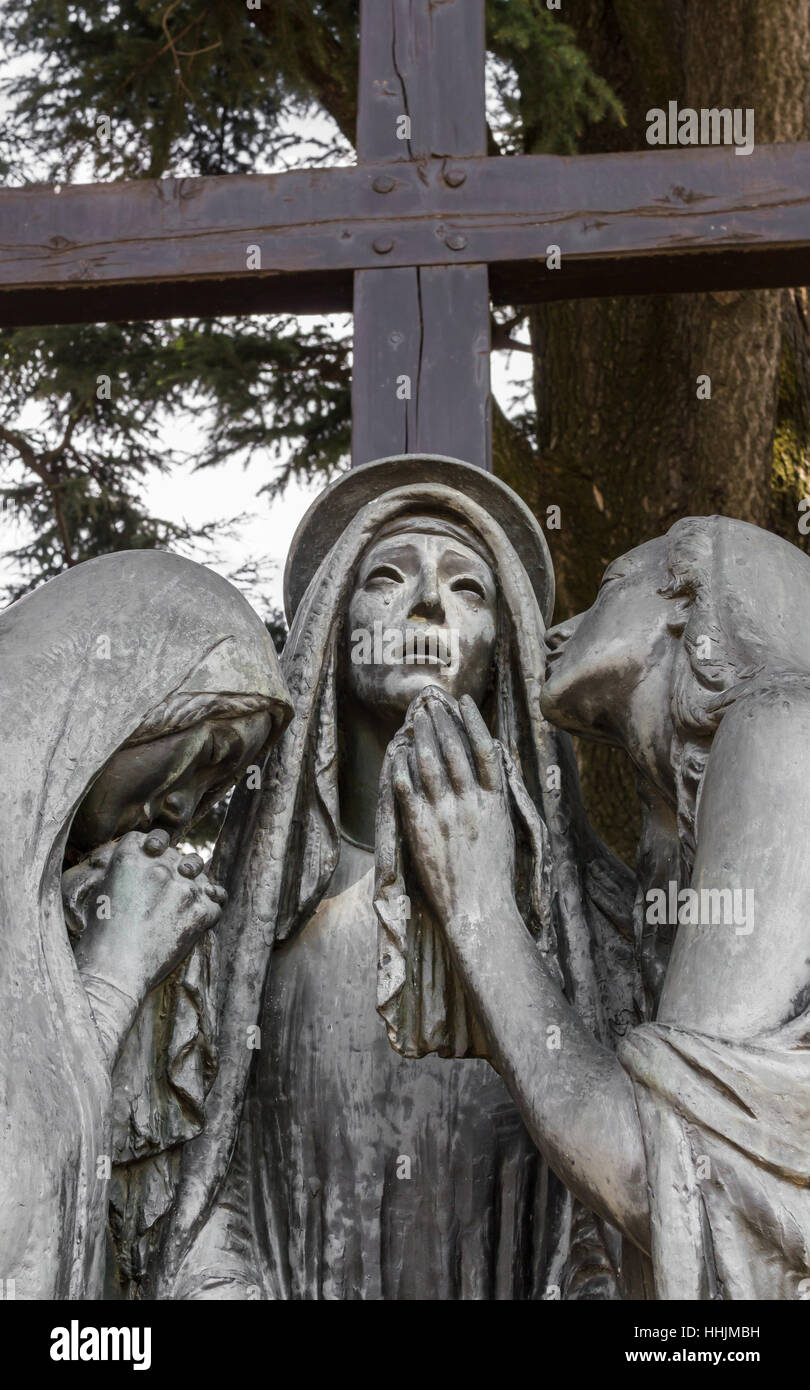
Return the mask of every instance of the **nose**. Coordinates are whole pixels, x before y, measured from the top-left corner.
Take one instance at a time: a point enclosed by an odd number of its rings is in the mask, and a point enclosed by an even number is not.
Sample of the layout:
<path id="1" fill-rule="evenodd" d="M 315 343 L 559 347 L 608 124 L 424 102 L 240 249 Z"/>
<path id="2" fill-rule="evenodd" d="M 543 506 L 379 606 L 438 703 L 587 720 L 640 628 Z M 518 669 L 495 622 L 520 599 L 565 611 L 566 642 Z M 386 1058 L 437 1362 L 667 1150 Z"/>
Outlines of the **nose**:
<path id="1" fill-rule="evenodd" d="M 547 630 L 545 634 L 545 644 L 547 652 L 551 654 L 561 649 L 574 633 L 580 622 L 583 615 L 579 614 Z"/>
<path id="2" fill-rule="evenodd" d="M 413 621 L 444 622 L 445 613 L 437 576 L 435 570 L 431 568 L 423 573 L 418 593 L 409 611 L 408 618 Z"/>
<path id="3" fill-rule="evenodd" d="M 171 829 L 175 829 L 189 823 L 196 809 L 197 801 L 196 796 L 191 789 L 186 790 L 174 789 L 158 801 L 154 808 L 154 825 Z"/>

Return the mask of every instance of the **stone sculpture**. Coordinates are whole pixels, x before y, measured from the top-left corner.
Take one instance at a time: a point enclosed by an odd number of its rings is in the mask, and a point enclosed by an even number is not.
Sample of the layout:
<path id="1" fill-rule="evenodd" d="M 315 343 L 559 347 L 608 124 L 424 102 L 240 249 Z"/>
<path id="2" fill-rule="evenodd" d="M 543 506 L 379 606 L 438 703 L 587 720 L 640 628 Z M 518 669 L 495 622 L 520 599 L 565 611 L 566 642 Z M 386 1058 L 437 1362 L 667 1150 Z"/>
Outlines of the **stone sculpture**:
<path id="1" fill-rule="evenodd" d="M 168 842 L 220 795 L 281 731 L 291 711 L 268 634 L 240 594 L 217 575 L 177 556 L 152 552 L 124 552 L 80 565 L 10 607 L 0 617 L 0 688 L 4 722 L 3 775 L 0 781 L 0 950 L 3 1162 L 0 1166 L 0 1244 L 4 1277 L 14 1280 L 16 1298 L 95 1298 L 104 1288 L 105 1242 L 113 1152 L 113 1105 L 136 1108 L 145 1088 L 156 1108 L 157 1079 L 131 1068 L 124 1097 L 116 1085 L 140 1007 L 175 968 L 195 985 L 177 984 L 162 1021 L 174 1045 L 170 1058 L 159 1057 L 159 1034 L 153 1029 L 149 1066 L 167 1067 L 176 1086 L 174 1132 L 151 1136 L 131 1118 L 134 1167 L 162 1148 L 172 1149 L 200 1125 L 203 1080 L 192 1062 L 206 987 L 200 980 L 210 943 L 193 945 L 218 919 L 225 893 L 206 878 L 200 856 L 182 854 Z M 132 1206 L 147 1223 L 150 1204 L 132 1174 Z"/>
<path id="2" fill-rule="evenodd" d="M 539 527 L 517 497 L 490 475 L 455 461 L 413 455 L 352 470 L 315 503 L 295 538 L 286 574 L 292 628 L 282 661 L 296 716 L 266 764 L 263 788 L 234 798 L 221 846 L 220 869 L 231 897 L 219 936 L 228 975 L 220 999 L 219 1073 L 206 1104 L 206 1129 L 185 1148 L 178 1200 L 158 1260 L 157 1294 L 185 1298 L 474 1298 L 542 1296 L 549 1282 L 564 1285 L 571 1296 L 613 1296 L 614 1276 L 600 1232 L 541 1165 L 505 1088 L 482 1054 L 483 1040 L 433 920 L 432 894 L 423 892 L 393 814 L 385 751 L 427 683 L 437 685 L 451 701 L 466 695 L 485 714 L 510 756 L 520 895 L 541 953 L 552 961 L 591 1027 L 610 1043 L 634 1019 L 629 946 L 613 923 L 629 921 L 634 883 L 589 831 L 580 810 L 570 749 L 539 717 L 544 619 L 552 604 L 552 569 Z M 408 645 L 418 636 L 438 645 L 421 660 Z M 558 939 L 558 902 L 568 903 L 563 936 Z"/>
<path id="3" fill-rule="evenodd" d="M 546 634 L 554 581 L 542 532 L 516 495 L 490 475 L 454 459 L 416 455 L 378 461 L 342 477 L 311 507 L 294 540 L 285 577 L 291 629 L 280 670 L 263 624 L 225 580 L 170 554 L 124 553 L 79 566 L 0 615 L 0 681 L 5 719 L 0 945 L 3 1151 L 0 1250 L 19 1297 L 216 1299 L 798 1298 L 810 1287 L 810 1094 L 804 840 L 810 797 L 807 782 L 810 560 L 766 531 L 722 517 L 691 518 L 609 566 L 592 609 Z M 569 733 L 625 748 L 637 772 L 644 825 L 636 878 L 595 838 L 582 811 Z M 212 866 L 176 848 L 185 828 L 238 779 Z"/>
<path id="4" fill-rule="evenodd" d="M 810 800 L 805 754 L 810 726 L 808 613 L 810 562 L 796 547 L 756 527 L 722 517 L 691 518 L 609 566 L 593 608 L 549 633 L 549 671 L 541 702 L 546 715 L 564 728 L 626 748 L 645 786 L 650 836 L 642 858 L 648 878 L 638 901 L 636 941 L 647 962 L 648 1020 L 625 1036 L 614 1056 L 586 1027 L 537 952 L 509 890 L 513 849 L 496 744 L 467 701 L 454 722 L 435 698 L 409 749 L 394 754 L 394 784 L 421 872 L 428 856 L 440 923 L 491 1046 L 491 1054 L 552 1168 L 577 1196 L 624 1234 L 623 1295 L 664 1299 L 796 1299 L 810 1288 L 810 1084 L 806 905 L 809 882 L 803 846 Z M 550 1054 L 543 1046 L 548 1029 L 558 1029 L 562 1046 Z"/>

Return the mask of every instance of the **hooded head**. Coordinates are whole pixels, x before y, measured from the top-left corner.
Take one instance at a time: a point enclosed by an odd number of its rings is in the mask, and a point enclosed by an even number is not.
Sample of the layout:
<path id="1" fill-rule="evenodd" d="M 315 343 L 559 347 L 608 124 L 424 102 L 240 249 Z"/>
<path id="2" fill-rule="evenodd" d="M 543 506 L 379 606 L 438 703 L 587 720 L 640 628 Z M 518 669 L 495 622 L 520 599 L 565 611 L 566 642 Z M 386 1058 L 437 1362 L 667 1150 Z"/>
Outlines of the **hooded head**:
<path id="1" fill-rule="evenodd" d="M 494 558 L 472 529 L 447 516 L 406 514 L 382 528 L 361 559 L 347 606 L 340 643 L 341 685 L 349 706 L 362 707 L 385 731 L 398 729 L 412 701 L 429 682 L 457 699 L 466 693 L 484 710 L 491 690 L 499 623 L 499 596 Z"/>
<path id="2" fill-rule="evenodd" d="M 4 773 L 0 787 L 0 960 L 3 984 L 2 1051 L 9 1061 L 0 1102 L 12 1129 L 12 1154 L 3 1167 L 15 1187 L 15 1217 L 2 1242 L 22 1296 L 80 1297 L 97 1278 L 106 1202 L 96 1160 L 108 1150 L 109 1077 L 70 946 L 61 906 L 61 874 L 74 817 L 81 819 L 79 846 L 133 828 L 110 807 L 127 790 L 120 762 L 128 742 L 158 758 L 160 776 L 144 784 L 152 799 L 170 798 L 162 739 L 193 743 L 200 728 L 250 719 L 265 745 L 280 732 L 292 711 L 268 633 L 244 599 L 227 581 L 190 561 L 159 551 L 117 553 L 77 566 L 0 614 L 0 706 L 3 712 Z M 190 819 L 238 775 L 238 756 L 231 761 L 213 742 L 183 786 Z M 214 773 L 199 771 L 203 757 L 211 757 Z M 188 783 L 202 791 L 193 806 Z M 105 791 L 94 808 L 93 788 Z"/>
<path id="3" fill-rule="evenodd" d="M 575 838 L 581 835 L 583 852 L 593 844 L 576 803 L 576 776 L 571 749 L 541 719 L 539 705 L 543 676 L 543 615 L 553 603 L 553 582 L 547 548 L 535 520 L 510 490 L 479 470 L 450 460 L 384 460 L 346 475 L 345 496 L 336 484 L 313 506 L 293 542 L 285 583 L 291 627 L 282 662 L 295 707 L 295 717 L 268 759 L 260 792 L 237 791 L 217 851 L 230 897 L 220 929 L 221 948 L 230 965 L 220 999 L 220 1069 L 206 1104 L 206 1129 L 185 1147 L 179 1200 L 162 1248 L 162 1290 L 170 1296 L 195 1234 L 201 1229 L 229 1161 L 251 1059 L 243 1044 L 246 1029 L 257 1023 L 271 947 L 305 925 L 327 888 L 340 852 L 339 776 L 345 688 L 354 628 L 372 628 L 386 610 L 392 615 L 389 626 L 402 635 L 410 626 L 444 628 L 455 603 L 460 642 L 469 641 L 461 677 L 475 680 L 492 729 L 515 764 L 547 824 L 558 895 L 567 902 L 565 959 L 572 996 L 595 1024 L 598 1008 Z M 393 720 L 402 723 L 407 705 L 422 685 L 441 683 L 441 670 L 418 671 L 406 662 L 390 668 L 372 660 L 354 697 L 387 701 Z M 436 581 L 432 598 L 424 575 L 432 569 Z M 462 694 L 461 686 L 446 686 L 448 694 Z"/>

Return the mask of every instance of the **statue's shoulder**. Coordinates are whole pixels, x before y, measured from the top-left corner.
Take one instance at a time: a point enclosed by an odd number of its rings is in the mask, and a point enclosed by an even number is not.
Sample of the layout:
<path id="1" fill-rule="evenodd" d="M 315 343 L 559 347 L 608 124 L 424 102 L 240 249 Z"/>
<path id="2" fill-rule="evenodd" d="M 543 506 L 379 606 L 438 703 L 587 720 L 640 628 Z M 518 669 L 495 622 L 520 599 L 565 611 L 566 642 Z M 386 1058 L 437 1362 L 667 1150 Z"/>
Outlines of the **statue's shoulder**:
<path id="1" fill-rule="evenodd" d="M 783 788 L 796 778 L 801 785 L 808 785 L 808 763 L 810 759 L 810 675 L 792 672 L 776 672 L 751 683 L 734 698 L 726 711 L 713 741 L 708 760 L 707 779 L 716 784 L 722 780 L 730 793 L 752 777 L 767 783 L 781 782 Z"/>
<path id="2" fill-rule="evenodd" d="M 728 738 L 750 735 L 770 724 L 786 727 L 793 722 L 802 726 L 810 717 L 810 673 L 777 670 L 750 681 L 740 690 L 734 692 L 718 732 L 717 742 L 724 731 Z"/>

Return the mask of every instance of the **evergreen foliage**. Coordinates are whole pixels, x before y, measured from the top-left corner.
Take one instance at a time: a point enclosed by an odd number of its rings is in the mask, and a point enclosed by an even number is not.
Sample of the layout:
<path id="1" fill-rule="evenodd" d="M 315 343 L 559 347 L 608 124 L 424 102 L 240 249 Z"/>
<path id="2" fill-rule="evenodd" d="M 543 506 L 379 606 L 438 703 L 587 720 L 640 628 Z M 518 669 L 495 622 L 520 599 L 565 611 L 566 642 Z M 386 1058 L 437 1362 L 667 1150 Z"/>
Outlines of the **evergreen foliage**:
<path id="1" fill-rule="evenodd" d="M 325 479 L 348 461 L 350 438 L 350 328 L 330 329 L 312 319 L 254 318 L 11 329 L 0 334 L 4 388 L 0 419 L 0 499 L 14 502 L 35 536 L 15 553 L 27 589 L 71 563 L 114 548 L 185 544 L 222 528 L 223 517 L 197 532 L 150 516 L 140 497 L 147 468 L 170 469 L 182 461 L 161 444 L 161 418 L 202 409 L 207 435 L 195 466 L 212 468 L 230 458 L 269 454 L 267 490 L 279 490 L 291 476 Z M 0 39 L 8 59 L 3 87 L 10 113 L 0 145 L 0 174 L 11 183 L 223 174 L 350 159 L 356 112 L 358 0 L 273 0 L 254 10 L 235 0 L 31 0 L 0 17 Z M 489 0 L 488 35 L 496 110 L 492 114 L 493 134 L 503 152 L 519 149 L 573 151 L 582 122 L 621 117 L 617 101 L 590 68 L 567 26 L 540 1 Z M 99 377 L 110 377 L 109 400 L 99 393 Z M 532 423 L 525 413 L 520 429 L 530 433 Z M 301 124 L 311 136 L 301 150 Z"/>

